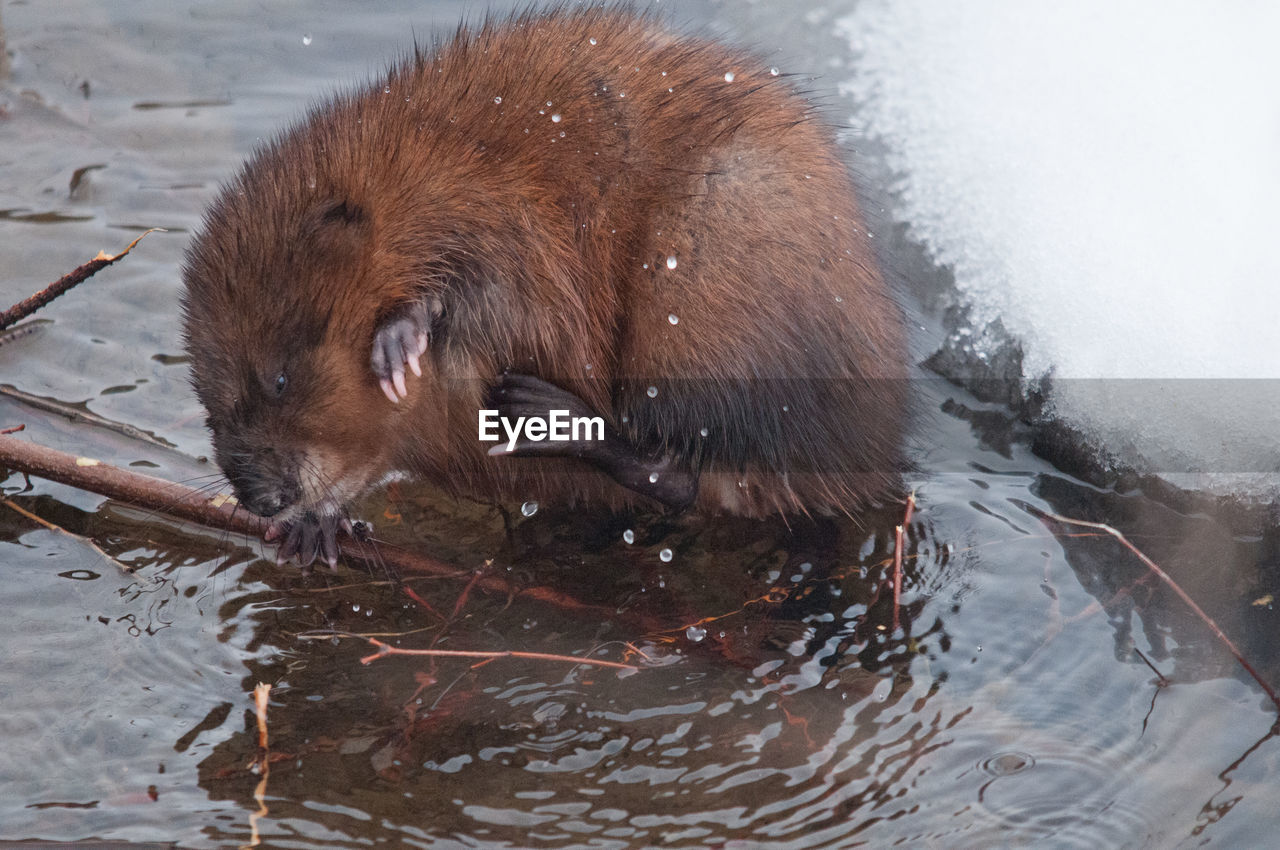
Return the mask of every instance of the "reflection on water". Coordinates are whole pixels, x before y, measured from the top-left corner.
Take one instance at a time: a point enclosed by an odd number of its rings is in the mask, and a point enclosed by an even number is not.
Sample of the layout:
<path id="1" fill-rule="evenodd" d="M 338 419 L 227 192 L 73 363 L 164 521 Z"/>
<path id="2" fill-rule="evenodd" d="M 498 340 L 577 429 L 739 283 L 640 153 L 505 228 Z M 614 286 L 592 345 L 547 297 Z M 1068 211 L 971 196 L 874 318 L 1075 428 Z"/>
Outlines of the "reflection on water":
<path id="1" fill-rule="evenodd" d="M 194 847 L 248 843 L 257 737 L 249 695 L 258 681 L 274 684 L 269 717 L 273 757 L 261 834 L 272 846 L 345 846 L 378 841 L 506 846 L 802 846 L 1164 845 L 1201 838 L 1236 847 L 1268 844 L 1280 755 L 1273 708 L 1202 623 L 1111 537 L 1045 521 L 1053 513 L 1116 525 L 1190 592 L 1271 682 L 1280 682 L 1274 597 L 1280 566 L 1275 533 L 1232 527 L 1240 515 L 1076 482 L 1029 453 L 1002 413 L 955 389 L 919 381 L 922 414 L 912 439 L 918 507 L 905 534 L 903 605 L 895 623 L 890 581 L 900 504 L 851 520 L 772 522 L 620 516 L 554 507 L 493 509 L 406 486 L 362 506 L 381 536 L 458 564 L 462 579 L 405 581 L 345 570 L 308 579 L 257 557 L 257 547 L 41 481 L 9 477 L 0 516 L 6 661 L 0 676 L 0 839 L 171 841 Z M 48 327 L 0 348 L 0 380 L 22 393 L 0 399 L 0 422 L 25 421 L 34 440 L 202 486 L 214 482 L 200 410 L 189 393 L 177 330 L 176 265 L 204 202 L 249 146 L 334 80 L 357 78 L 405 43 L 407 21 L 454 22 L 455 4 L 389 3 L 353 15 L 347 6 L 108 4 L 84 1 L 70 19 L 37 4 L 5 6 L 15 65 L 0 126 L 0 209 L 55 216 L 57 222 L 0 216 L 0 285 L 11 302 L 124 237 L 120 230 L 141 223 L 169 225 L 121 264 L 50 306 Z M 635 674 L 533 659 L 384 658 L 363 666 L 369 643 L 337 635 L 375 635 L 405 647 L 586 655 L 641 664 Z M 802 49 L 824 10 L 764 29 L 760 11 L 682 5 L 676 16 Z M 500 597 L 466 590 L 472 569 L 498 570 L 516 587 L 546 586 L 596 606 L 590 617 L 527 595 Z M 177 452 L 26 401 L 51 398 L 159 436 Z"/>

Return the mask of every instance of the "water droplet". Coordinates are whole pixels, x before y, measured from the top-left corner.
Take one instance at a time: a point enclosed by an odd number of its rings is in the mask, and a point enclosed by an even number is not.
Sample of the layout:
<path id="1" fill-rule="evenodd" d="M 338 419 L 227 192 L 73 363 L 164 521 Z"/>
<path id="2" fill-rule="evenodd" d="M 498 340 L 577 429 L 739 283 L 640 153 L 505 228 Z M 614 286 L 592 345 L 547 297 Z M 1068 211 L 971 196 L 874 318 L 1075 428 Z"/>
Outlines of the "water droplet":
<path id="1" fill-rule="evenodd" d="M 621 423 L 625 424 L 629 422 L 629 417 L 627 414 L 623 414 L 621 418 Z"/>
<path id="2" fill-rule="evenodd" d="M 588 40 L 589 44 L 593 46 L 597 45 L 597 39 L 591 36 Z"/>
<path id="3" fill-rule="evenodd" d="M 707 437 L 709 434 L 709 429 L 705 427 L 700 429 L 700 435 L 703 437 Z"/>
<path id="4" fill-rule="evenodd" d="M 666 76 L 668 75 L 668 72 L 664 70 L 662 71 L 661 72 L 661 76 L 665 77 Z"/>
<path id="5" fill-rule="evenodd" d="M 668 315 L 668 320 L 670 324 L 674 325 L 678 324 L 679 320 L 678 316 L 673 313 Z"/>
<path id="6" fill-rule="evenodd" d="M 674 89 L 671 87 L 670 87 L 667 89 L 668 93 L 673 93 Z"/>
<path id="7" fill-rule="evenodd" d="M 649 483 L 657 483 L 659 479 L 659 474 L 656 472 L 652 472 L 649 477 Z"/>
<path id="8" fill-rule="evenodd" d="M 783 405 L 782 410 L 784 412 L 789 412 L 789 406 L 787 405 Z"/>
<path id="9" fill-rule="evenodd" d="M 559 134 L 559 138 L 564 138 L 567 134 L 563 131 L 562 130 Z M 586 227 L 585 223 L 583 226 Z"/>
<path id="10" fill-rule="evenodd" d="M 769 71 L 771 76 L 778 76 L 780 72 L 777 67 L 771 67 Z"/>
<path id="11" fill-rule="evenodd" d="M 619 92 L 619 98 L 625 98 L 626 96 L 625 92 Z"/>
<path id="12" fill-rule="evenodd" d="M 551 115 L 551 121 L 554 123 L 558 123 L 562 120 L 562 116 L 558 113 L 556 113 Z"/>
<path id="13" fill-rule="evenodd" d="M 539 510 L 539 503 L 536 501 L 527 501 L 521 507 L 521 513 L 526 517 L 531 517 Z"/>
<path id="14" fill-rule="evenodd" d="M 651 398 L 655 398 L 658 394 L 658 390 L 656 386 L 650 386 L 647 390 L 647 395 Z"/>
<path id="15" fill-rule="evenodd" d="M 838 303 L 843 303 L 843 299 L 842 296 L 836 296 L 835 301 Z"/>
<path id="16" fill-rule="evenodd" d="M 389 85 L 385 86 L 384 87 L 384 94 L 388 94 L 391 92 L 391 88 Z"/>
<path id="17" fill-rule="evenodd" d="M 547 107 L 551 107 L 553 104 L 553 102 L 551 101 L 547 101 L 546 104 Z"/>
<path id="18" fill-rule="evenodd" d="M 693 642 L 700 642 L 706 637 L 707 633 L 705 629 L 695 625 L 689 627 L 686 631 L 686 637 Z"/>
<path id="19" fill-rule="evenodd" d="M 677 258 L 673 255 L 667 257 L 666 264 L 668 269 L 672 270 L 676 269 L 678 264 Z"/>
<path id="20" fill-rule="evenodd" d="M 664 563 L 672 561 L 673 557 L 673 551 L 669 548 L 664 548 L 659 553 L 659 559 Z"/>
<path id="21" fill-rule="evenodd" d="M 500 96 L 495 96 L 492 101 L 496 104 L 500 104 L 503 102 L 503 98 Z"/>
<path id="22" fill-rule="evenodd" d="M 312 35 L 309 33 L 305 33 L 302 38 L 302 42 L 304 46 L 308 46 L 312 43 L 313 39 Z"/>
<path id="23" fill-rule="evenodd" d="M 644 263 L 642 268 L 647 270 L 649 268 L 649 264 L 648 263 Z"/>
<path id="24" fill-rule="evenodd" d="M 724 78 L 725 82 L 733 82 L 735 78 L 734 72 L 730 71 L 725 73 Z"/>
<path id="25" fill-rule="evenodd" d="M 314 175 L 309 175 L 307 180 L 308 188 L 315 189 L 317 184 L 316 179 Z"/>
<path id="26" fill-rule="evenodd" d="M 633 544 L 635 539 L 635 534 L 632 529 L 628 529 L 623 532 L 622 537 L 625 543 L 629 544 Z"/>

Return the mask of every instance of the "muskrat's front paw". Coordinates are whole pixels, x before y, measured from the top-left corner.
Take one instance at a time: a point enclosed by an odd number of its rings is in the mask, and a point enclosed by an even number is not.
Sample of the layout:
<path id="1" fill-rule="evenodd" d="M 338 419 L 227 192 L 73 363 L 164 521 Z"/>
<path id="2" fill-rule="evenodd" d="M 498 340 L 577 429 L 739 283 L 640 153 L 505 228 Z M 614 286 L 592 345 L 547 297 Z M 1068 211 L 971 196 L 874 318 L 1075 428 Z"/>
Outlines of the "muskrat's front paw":
<path id="1" fill-rule="evenodd" d="M 268 529 L 264 537 L 269 542 L 280 540 L 276 563 L 283 564 L 293 559 L 307 572 L 317 557 L 321 557 L 332 569 L 336 568 L 339 552 L 337 534 L 340 529 L 351 535 L 353 524 L 343 515 L 330 513 L 320 514 L 309 510 L 296 519 L 273 524 Z"/>
<path id="2" fill-rule="evenodd" d="M 370 360 L 372 369 L 384 393 L 394 404 L 407 397 L 406 367 L 420 378 L 422 374 L 419 358 L 426 352 L 429 345 L 432 325 L 442 313 L 442 306 L 436 297 L 418 300 L 389 314 L 379 325 L 375 332 Z"/>

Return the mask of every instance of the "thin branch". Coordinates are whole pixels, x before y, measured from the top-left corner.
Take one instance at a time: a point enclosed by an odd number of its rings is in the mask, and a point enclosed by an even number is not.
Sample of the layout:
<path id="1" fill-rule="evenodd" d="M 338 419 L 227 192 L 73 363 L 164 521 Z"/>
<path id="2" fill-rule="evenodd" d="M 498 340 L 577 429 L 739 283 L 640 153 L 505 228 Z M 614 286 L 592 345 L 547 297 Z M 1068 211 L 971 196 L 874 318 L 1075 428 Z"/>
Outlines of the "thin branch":
<path id="1" fill-rule="evenodd" d="M 909 528 L 916 506 L 915 491 L 908 496 L 904 513 L 903 523 L 895 528 L 894 568 L 893 581 L 893 630 L 895 635 L 900 626 L 900 609 L 901 589 L 903 578 L 903 551 L 905 535 L 905 529 Z"/>
<path id="2" fill-rule="evenodd" d="M 258 805 L 258 810 L 249 813 L 250 841 L 243 847 L 255 847 L 260 846 L 259 821 L 270 814 L 266 802 L 266 794 L 270 771 L 270 756 L 268 732 L 267 713 L 271 684 L 257 683 L 254 692 L 255 711 L 259 736 L 258 750 L 252 767 L 256 767 L 260 773 L 260 779 L 255 788 L 253 796 Z"/>
<path id="3" fill-rule="evenodd" d="M 105 560 L 116 565 L 123 572 L 127 574 L 135 573 L 135 569 L 126 566 L 110 555 L 88 537 L 74 533 L 43 518 L 25 509 L 9 499 L 0 500 L 0 504 L 54 532 L 64 535 L 89 548 Z"/>
<path id="4" fill-rule="evenodd" d="M 109 255 L 101 252 L 92 260 L 80 266 L 48 286 L 0 314 L 0 330 L 6 329 L 49 303 L 73 287 L 86 280 L 100 270 L 116 262 L 128 254 L 141 239 L 150 233 L 158 231 L 164 232 L 163 228 L 153 228 L 146 231 L 135 239 L 122 251 L 114 255 Z"/>
<path id="5" fill-rule="evenodd" d="M 1277 707 L 1280 708 L 1280 695 L 1255 669 L 1246 659 L 1242 653 L 1209 615 L 1158 565 L 1134 545 L 1118 530 L 1106 524 L 1075 519 L 1055 514 L 1045 513 L 1041 515 L 1056 522 L 1103 531 L 1112 536 L 1139 559 L 1148 569 L 1158 577 L 1181 598 L 1223 644 L 1238 662 L 1260 686 Z"/>
<path id="6" fill-rule="evenodd" d="M 171 451 L 176 448 L 173 444 L 135 426 L 107 418 L 93 412 L 82 406 L 63 402 L 29 393 L 9 385 L 0 385 L 0 395 L 6 396 L 34 409 L 60 416 L 74 423 L 83 423 L 119 434 L 129 439 L 140 441 L 154 447 Z"/>
<path id="7" fill-rule="evenodd" d="M 639 668 L 633 665 L 617 662 L 548 653 L 517 651 L 470 651 L 427 649 L 406 649 L 395 647 L 373 638 L 365 638 L 377 651 L 360 659 L 361 663 L 367 665 L 381 658 L 391 656 L 418 656 L 468 658 L 490 661 L 501 658 L 515 658 L 601 667 L 636 672 Z"/>
<path id="8" fill-rule="evenodd" d="M 260 539 L 268 522 L 240 508 L 233 498 L 222 493 L 213 497 L 187 486 L 108 465 L 92 458 L 79 457 L 42 446 L 11 435 L 0 435 L 0 466 L 13 469 L 209 527 Z M 577 615 L 605 621 L 621 621 L 644 631 L 658 631 L 662 627 L 638 615 L 624 614 L 611 607 L 589 604 L 547 587 L 520 587 L 510 583 L 497 574 L 463 569 L 429 556 L 380 542 L 375 550 L 369 543 L 345 538 L 339 540 L 340 551 L 348 560 L 390 566 L 401 573 L 470 581 L 473 587 L 496 594 L 536 599 Z"/>

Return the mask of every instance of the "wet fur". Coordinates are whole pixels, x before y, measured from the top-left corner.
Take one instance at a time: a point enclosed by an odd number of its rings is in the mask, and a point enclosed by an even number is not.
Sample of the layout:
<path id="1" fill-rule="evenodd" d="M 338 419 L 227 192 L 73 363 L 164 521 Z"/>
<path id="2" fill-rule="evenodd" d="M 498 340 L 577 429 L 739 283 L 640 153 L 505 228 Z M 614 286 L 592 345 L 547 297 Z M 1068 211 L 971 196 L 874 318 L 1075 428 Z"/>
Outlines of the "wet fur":
<path id="1" fill-rule="evenodd" d="M 636 498 L 597 470 L 572 458 L 489 458 L 477 437 L 477 412 L 503 369 L 538 376 L 575 393 L 645 453 L 670 454 L 701 475 L 697 508 L 747 514 L 854 510 L 896 483 L 905 357 L 900 316 L 878 273 L 832 133 L 788 83 L 756 58 L 712 42 L 675 35 L 652 18 L 617 9 L 496 19 L 401 61 L 375 84 L 326 102 L 255 153 L 213 204 L 187 256 L 183 307 L 194 385 L 207 410 L 220 463 L 240 494 L 295 476 L 297 499 L 283 511 L 334 511 L 395 469 L 429 477 L 461 494 L 491 499 L 594 500 L 620 507 Z M 444 304 L 419 378 L 410 379 L 409 397 L 396 406 L 384 397 L 368 365 L 375 330 L 399 309 L 430 295 Z"/>

